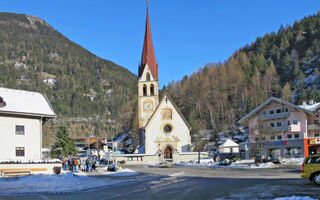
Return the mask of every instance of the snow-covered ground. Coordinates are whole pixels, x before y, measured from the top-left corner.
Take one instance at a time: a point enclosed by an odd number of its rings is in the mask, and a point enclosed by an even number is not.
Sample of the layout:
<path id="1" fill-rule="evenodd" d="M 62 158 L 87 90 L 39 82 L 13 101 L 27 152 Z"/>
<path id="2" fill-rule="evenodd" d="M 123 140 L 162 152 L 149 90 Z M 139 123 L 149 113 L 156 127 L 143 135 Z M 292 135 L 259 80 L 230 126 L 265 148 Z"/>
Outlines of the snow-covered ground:
<path id="1" fill-rule="evenodd" d="M 260 164 L 259 165 L 253 164 L 235 163 L 231 163 L 233 164 L 225 166 L 223 165 L 219 165 L 219 162 L 208 163 L 198 164 L 194 162 L 190 163 L 181 163 L 178 162 L 174 163 L 174 165 L 182 167 L 196 167 L 213 168 L 251 168 L 249 169 L 256 168 L 273 168 L 277 167 L 276 165 L 271 162 Z"/>
<path id="2" fill-rule="evenodd" d="M 103 187 L 107 187 L 119 185 L 127 184 L 144 181 L 143 178 L 137 179 L 115 179 L 110 176 L 128 176 L 137 175 L 138 173 L 132 170 L 128 169 L 124 169 L 118 172 L 109 172 L 106 170 L 100 169 L 101 174 L 108 175 L 104 178 L 98 178 L 94 176 L 88 176 L 88 173 L 80 172 L 75 174 L 71 172 L 64 173 L 59 175 L 36 175 L 26 176 L 15 178 L 0 178 L 0 194 L 3 195 L 35 194 L 42 193 L 65 193 L 81 191 L 86 190 Z"/>
<path id="3" fill-rule="evenodd" d="M 99 172 L 105 175 L 114 176 L 131 176 L 139 174 L 139 173 L 134 171 L 130 169 L 123 169 L 120 171 L 115 172 L 111 172 L 106 169 L 109 167 L 104 167 L 106 168 L 98 168 L 98 172 Z"/>
<path id="4" fill-rule="evenodd" d="M 304 158 L 285 158 L 281 159 L 281 164 L 292 165 L 302 165 L 302 164 L 304 160 Z"/>
<path id="5" fill-rule="evenodd" d="M 276 200 L 316 200 L 316 199 L 309 197 L 305 196 L 307 197 L 290 196 L 292 197 L 284 197 L 273 199 Z"/>

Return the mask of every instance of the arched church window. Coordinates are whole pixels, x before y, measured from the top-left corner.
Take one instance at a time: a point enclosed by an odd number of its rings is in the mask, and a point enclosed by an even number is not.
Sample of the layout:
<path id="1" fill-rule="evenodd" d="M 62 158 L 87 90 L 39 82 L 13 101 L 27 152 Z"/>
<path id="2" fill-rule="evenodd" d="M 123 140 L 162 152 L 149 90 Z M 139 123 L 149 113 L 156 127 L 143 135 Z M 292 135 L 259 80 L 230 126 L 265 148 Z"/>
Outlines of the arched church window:
<path id="1" fill-rule="evenodd" d="M 143 96 L 147 96 L 147 87 L 144 83 L 143 88 Z"/>
<path id="2" fill-rule="evenodd" d="M 154 85 L 152 83 L 150 86 L 150 95 L 154 95 Z"/>
<path id="3" fill-rule="evenodd" d="M 150 81 L 150 74 L 149 71 L 146 75 L 146 81 Z"/>

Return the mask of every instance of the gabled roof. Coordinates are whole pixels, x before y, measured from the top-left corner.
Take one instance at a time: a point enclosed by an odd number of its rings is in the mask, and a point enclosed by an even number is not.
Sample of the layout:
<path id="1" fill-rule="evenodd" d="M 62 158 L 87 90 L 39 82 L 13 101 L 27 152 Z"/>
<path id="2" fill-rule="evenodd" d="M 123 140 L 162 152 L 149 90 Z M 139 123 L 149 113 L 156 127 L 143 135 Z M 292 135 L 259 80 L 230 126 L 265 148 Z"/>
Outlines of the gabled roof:
<path id="1" fill-rule="evenodd" d="M 310 110 L 304 108 L 291 103 L 285 101 L 274 97 L 270 97 L 268 100 L 263 103 L 246 115 L 238 121 L 238 123 L 242 123 L 249 119 L 251 117 L 256 113 L 258 112 L 273 101 L 289 106 L 297 109 L 307 113 L 314 116 L 314 113 Z"/>
<path id="2" fill-rule="evenodd" d="M 187 126 L 190 131 L 192 127 L 191 126 L 188 122 L 184 117 L 180 110 L 179 109 L 174 103 L 170 96 L 169 97 L 168 93 L 165 93 L 161 100 L 160 101 L 160 102 L 153 113 L 144 127 L 145 128 L 149 125 L 153 118 L 155 114 L 156 113 L 157 113 L 160 107 L 160 106 L 167 96 L 168 99 L 171 103 L 179 115 Z"/>
<path id="3" fill-rule="evenodd" d="M 145 33 L 144 42 L 142 54 L 141 64 L 139 68 L 139 77 L 141 77 L 143 72 L 146 65 L 147 63 L 149 67 L 154 78 L 154 79 L 158 79 L 158 65 L 156 62 L 154 50 L 152 40 L 150 24 L 149 18 L 148 5 L 147 7 L 147 15 Z"/>
<path id="4" fill-rule="evenodd" d="M 220 147 L 220 148 L 223 147 L 232 147 L 239 146 L 239 145 L 230 139 L 227 139 Z"/>
<path id="5" fill-rule="evenodd" d="M 54 118 L 56 115 L 51 106 L 49 102 L 42 94 L 35 92 L 31 92 L 27 91 L 4 88 L 0 87 L 0 95 L 5 103 L 5 105 L 6 106 L 0 107 L 0 113 L 9 114 L 23 115 L 32 116 L 41 116 L 50 118 Z"/>

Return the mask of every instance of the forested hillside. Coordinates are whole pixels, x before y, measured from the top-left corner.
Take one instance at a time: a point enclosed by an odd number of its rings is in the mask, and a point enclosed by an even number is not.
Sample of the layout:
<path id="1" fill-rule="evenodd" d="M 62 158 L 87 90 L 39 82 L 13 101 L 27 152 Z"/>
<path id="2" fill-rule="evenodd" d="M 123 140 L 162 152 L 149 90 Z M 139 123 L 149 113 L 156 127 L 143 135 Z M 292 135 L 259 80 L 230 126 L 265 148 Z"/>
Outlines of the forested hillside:
<path id="1" fill-rule="evenodd" d="M 6 87 L 40 92 L 47 95 L 58 117 L 57 121 L 49 123 L 46 127 L 44 145 L 45 147 L 53 142 L 54 131 L 56 127 L 62 124 L 66 124 L 69 128 L 72 135 L 85 136 L 92 132 L 97 135 L 111 136 L 131 128 L 131 124 L 134 106 L 136 102 L 136 76 L 124 68 L 106 60 L 99 58 L 73 42 L 69 40 L 41 19 L 30 15 L 6 13 L 0 13 L 0 86 Z"/>
<path id="2" fill-rule="evenodd" d="M 239 119 L 263 102 L 269 97 L 274 96 L 298 104 L 305 100 L 314 100 L 319 101 L 320 85 L 319 68 L 320 70 L 320 12 L 316 15 L 307 17 L 298 22 L 294 22 L 293 26 L 282 26 L 277 33 L 273 32 L 262 37 L 257 38 L 255 42 L 242 48 L 235 52 L 226 62 L 219 64 L 209 64 L 204 67 L 199 69 L 197 73 L 184 77 L 181 81 L 172 83 L 167 88 L 169 93 L 193 127 L 193 134 L 200 130 L 208 130 L 212 133 L 219 131 L 234 130 Z"/>

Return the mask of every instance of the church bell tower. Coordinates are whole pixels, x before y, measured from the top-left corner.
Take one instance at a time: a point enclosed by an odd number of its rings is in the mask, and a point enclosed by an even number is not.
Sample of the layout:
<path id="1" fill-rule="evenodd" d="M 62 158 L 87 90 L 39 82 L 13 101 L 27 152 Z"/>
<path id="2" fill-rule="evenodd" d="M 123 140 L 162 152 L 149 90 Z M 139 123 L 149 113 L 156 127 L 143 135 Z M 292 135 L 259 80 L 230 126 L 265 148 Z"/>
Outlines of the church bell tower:
<path id="1" fill-rule="evenodd" d="M 145 33 L 144 40 L 141 63 L 139 67 L 138 78 L 138 104 L 139 128 L 143 128 L 146 124 L 158 105 L 159 103 L 158 75 L 158 65 L 156 62 L 153 45 L 152 41 L 150 24 L 149 20 L 148 3 L 147 4 L 147 12 Z"/>

